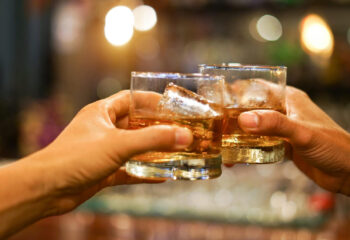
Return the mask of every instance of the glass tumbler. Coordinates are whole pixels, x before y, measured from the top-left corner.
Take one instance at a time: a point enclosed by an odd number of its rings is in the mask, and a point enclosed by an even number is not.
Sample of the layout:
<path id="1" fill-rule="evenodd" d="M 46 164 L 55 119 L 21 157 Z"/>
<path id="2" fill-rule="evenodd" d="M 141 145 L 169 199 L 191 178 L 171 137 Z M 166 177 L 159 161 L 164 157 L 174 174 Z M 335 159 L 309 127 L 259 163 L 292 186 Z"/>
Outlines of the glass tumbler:
<path id="1" fill-rule="evenodd" d="M 158 152 L 154 151 L 134 156 L 126 163 L 126 169 L 129 174 L 142 178 L 183 180 L 194 180 L 215 178 L 221 175 L 221 148 L 223 117 L 223 94 L 224 80 L 223 76 L 212 76 L 205 74 L 155 73 L 149 72 L 132 72 L 131 81 L 131 99 L 128 129 L 138 129 L 153 125 L 175 125 L 188 128 L 193 132 L 193 143 L 187 148 L 181 151 L 170 151 Z"/>
<path id="2" fill-rule="evenodd" d="M 280 161 L 284 159 L 284 142 L 282 138 L 274 136 L 262 136 L 246 133 L 238 126 L 238 116 L 243 112 L 253 110 L 274 110 L 286 114 L 285 105 L 286 67 L 282 66 L 267 66 L 251 65 L 231 64 L 211 65 L 201 64 L 199 66 L 200 72 L 204 74 L 221 75 L 225 76 L 224 97 L 224 118 L 222 144 L 222 159 L 223 163 L 272 163 Z"/>

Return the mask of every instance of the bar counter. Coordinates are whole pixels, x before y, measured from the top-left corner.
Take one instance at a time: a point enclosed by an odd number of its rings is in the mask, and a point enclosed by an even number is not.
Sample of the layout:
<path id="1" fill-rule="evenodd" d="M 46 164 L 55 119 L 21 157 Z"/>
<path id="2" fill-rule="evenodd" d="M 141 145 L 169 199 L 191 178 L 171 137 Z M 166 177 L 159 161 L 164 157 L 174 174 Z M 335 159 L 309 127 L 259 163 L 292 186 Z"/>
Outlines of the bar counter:
<path id="1" fill-rule="evenodd" d="M 10 240 L 46 239 L 55 240 L 77 240 L 81 239 L 88 240 L 152 240 L 176 240 L 180 239 L 193 240 L 199 240 L 203 239 L 214 240 L 223 240 L 227 239 L 234 240 L 348 240 L 350 235 L 350 219 L 343 219 L 337 218 L 331 219 L 323 226 L 317 229 L 295 228 L 267 228 L 251 225 L 218 224 L 209 222 L 191 221 L 172 220 L 161 218 L 143 218 L 133 217 L 126 215 L 108 215 L 77 212 L 43 220 L 29 227 L 11 238 Z"/>

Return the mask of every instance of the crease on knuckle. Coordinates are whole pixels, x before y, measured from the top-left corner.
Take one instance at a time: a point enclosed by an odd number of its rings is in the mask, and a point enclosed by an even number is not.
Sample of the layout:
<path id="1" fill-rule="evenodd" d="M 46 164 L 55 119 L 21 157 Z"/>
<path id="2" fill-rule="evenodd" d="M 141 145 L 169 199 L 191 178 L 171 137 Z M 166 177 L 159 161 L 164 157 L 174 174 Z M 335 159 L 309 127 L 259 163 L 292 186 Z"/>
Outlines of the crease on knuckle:
<path id="1" fill-rule="evenodd" d="M 106 105 L 107 106 L 105 101 L 101 100 L 94 102 L 87 105 L 82 108 L 78 113 L 79 115 L 83 114 L 87 112 L 102 111 L 104 111 L 106 109 Z"/>
<path id="2" fill-rule="evenodd" d="M 98 100 L 100 101 L 95 102 L 95 109 L 99 111 L 103 110 L 101 111 L 103 111 L 107 109 L 108 109 L 108 102 L 103 100 Z"/>
<path id="3" fill-rule="evenodd" d="M 304 91 L 302 90 L 298 90 L 301 97 L 302 96 L 304 98 L 309 99 L 310 98 L 308 94 Z"/>
<path id="4" fill-rule="evenodd" d="M 305 148 L 309 148 L 310 144 L 311 146 L 314 139 L 313 134 L 313 132 L 306 127 L 304 126 L 299 126 L 298 129 L 299 127 L 298 131 L 296 128 L 293 132 L 295 141 L 298 146 L 298 147 Z"/>
<path id="5" fill-rule="evenodd" d="M 123 95 L 127 96 L 130 95 L 130 90 L 121 90 L 119 93 L 119 94 L 125 96 Z"/>
<path id="6" fill-rule="evenodd" d="M 309 98 L 309 95 L 304 91 L 300 89 L 292 87 L 289 87 L 291 95 L 297 97 Z"/>
<path id="7" fill-rule="evenodd" d="M 282 119 L 278 114 L 279 113 L 271 113 L 271 120 L 269 122 L 269 130 L 280 131 L 278 130 L 283 129 L 283 127 L 284 123 Z"/>
<path id="8" fill-rule="evenodd" d="M 94 106 L 93 107 L 93 103 L 91 103 L 87 105 L 82 108 L 78 111 L 77 115 L 80 115 L 85 113 L 91 111 L 91 110 Z"/>

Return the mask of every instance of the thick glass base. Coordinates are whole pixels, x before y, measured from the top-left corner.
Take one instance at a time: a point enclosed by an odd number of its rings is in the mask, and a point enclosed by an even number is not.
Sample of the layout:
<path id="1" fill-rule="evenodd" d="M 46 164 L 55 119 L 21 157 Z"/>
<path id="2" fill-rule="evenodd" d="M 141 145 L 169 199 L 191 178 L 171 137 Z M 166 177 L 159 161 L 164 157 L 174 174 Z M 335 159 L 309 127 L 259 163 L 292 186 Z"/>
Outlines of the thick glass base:
<path id="1" fill-rule="evenodd" d="M 159 162 L 155 163 L 151 162 L 144 162 L 131 160 L 126 163 L 126 170 L 129 174 L 140 178 L 153 179 L 158 179 L 189 180 L 200 180 L 211 179 L 216 178 L 220 176 L 222 172 L 221 167 L 221 157 L 216 158 L 204 159 L 177 160 L 164 162 Z"/>
<path id="2" fill-rule="evenodd" d="M 236 146 L 232 148 L 222 148 L 222 162 L 225 164 L 246 163 L 253 164 L 264 164 L 273 163 L 284 160 L 285 150 L 284 143 L 282 143 L 274 146 L 254 147 L 242 147 Z"/>

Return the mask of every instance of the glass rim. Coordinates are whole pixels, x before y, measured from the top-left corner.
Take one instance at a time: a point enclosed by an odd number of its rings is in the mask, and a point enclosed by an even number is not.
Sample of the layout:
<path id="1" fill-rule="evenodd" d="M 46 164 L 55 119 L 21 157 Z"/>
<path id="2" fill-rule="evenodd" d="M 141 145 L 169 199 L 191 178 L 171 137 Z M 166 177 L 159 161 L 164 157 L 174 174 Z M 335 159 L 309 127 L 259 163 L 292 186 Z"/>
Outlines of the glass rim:
<path id="1" fill-rule="evenodd" d="M 131 73 L 131 77 L 151 78 L 164 79 L 186 79 L 193 80 L 197 79 L 202 80 L 219 80 L 224 79 L 224 75 L 216 75 L 204 73 L 187 73 L 167 72 L 150 72 L 132 71 Z"/>
<path id="2" fill-rule="evenodd" d="M 220 64 L 199 64 L 198 67 L 201 67 L 211 69 L 227 69 L 252 70 L 256 69 L 257 70 L 277 70 L 286 71 L 287 69 L 287 67 L 282 65 L 275 65 L 277 66 L 269 65 L 257 65 L 259 64 L 254 65 L 250 64 L 232 63 L 224 63 Z"/>

